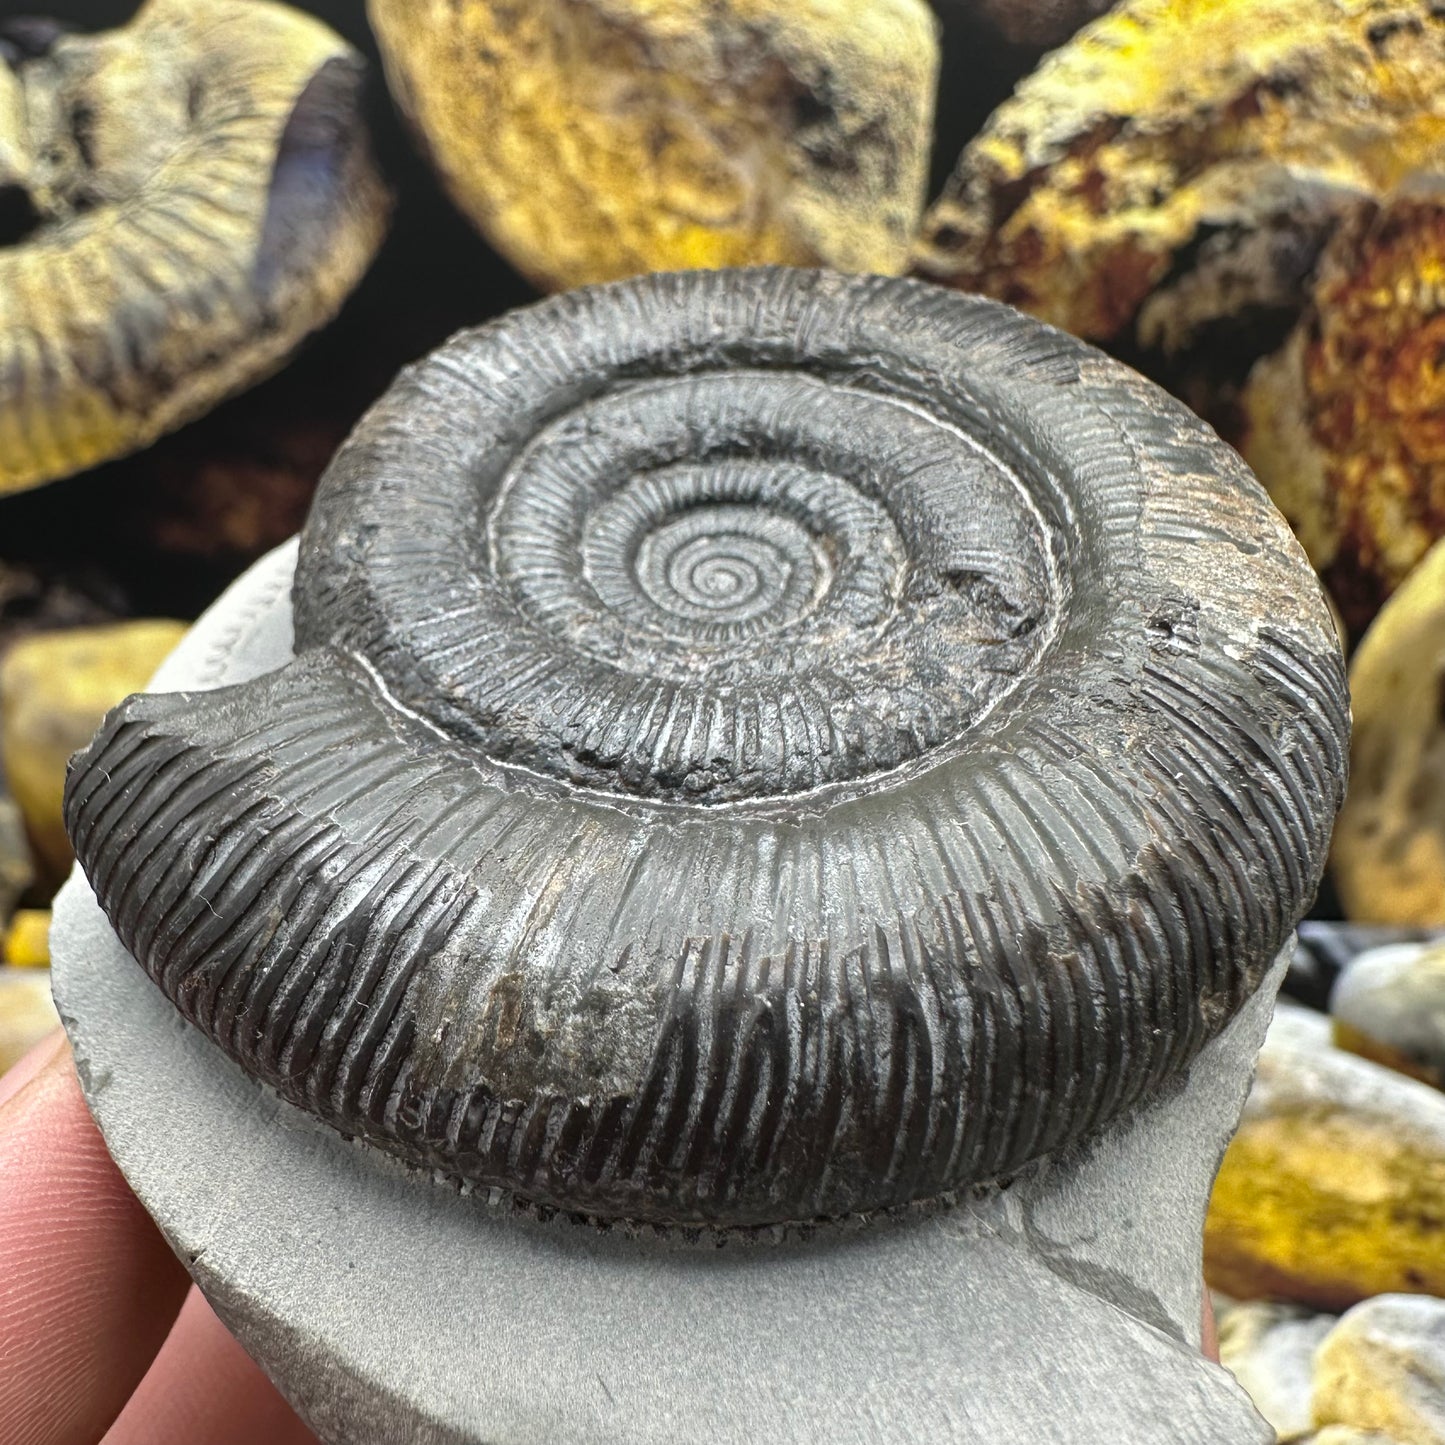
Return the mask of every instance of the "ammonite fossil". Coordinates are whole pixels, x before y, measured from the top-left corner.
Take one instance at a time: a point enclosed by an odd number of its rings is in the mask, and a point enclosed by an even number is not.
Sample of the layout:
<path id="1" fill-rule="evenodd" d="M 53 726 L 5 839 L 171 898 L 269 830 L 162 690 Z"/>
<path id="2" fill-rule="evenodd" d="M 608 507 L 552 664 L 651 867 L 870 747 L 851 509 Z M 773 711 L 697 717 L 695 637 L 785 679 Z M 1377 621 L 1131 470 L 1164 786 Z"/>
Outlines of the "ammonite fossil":
<path id="1" fill-rule="evenodd" d="M 970 142 L 924 226 L 915 265 L 922 276 L 1002 298 L 1075 333 L 1166 364 L 1196 350 L 1241 376 L 1248 363 L 1279 342 L 1309 300 L 1311 274 L 1336 225 L 1405 189 L 1429 190 L 1445 159 L 1444 16 L 1431 0 L 1219 0 L 1181 5 L 1174 0 L 1123 0 L 1048 57 Z"/>
<path id="2" fill-rule="evenodd" d="M 295 593 L 296 659 L 278 672 L 213 694 L 136 696 L 118 707 L 72 769 L 65 807 L 79 858 L 121 939 L 179 1009 L 255 1077 L 334 1126 L 426 1167 L 589 1216 L 744 1225 L 831 1217 L 924 1199 L 1012 1170 L 1113 1118 L 1183 1068 L 1251 992 L 1314 893 L 1342 786 L 1348 725 L 1342 665 L 1325 603 L 1296 541 L 1238 458 L 1178 403 L 1086 346 L 996 304 L 913 282 L 767 269 L 667 275 L 567 294 L 459 337 L 402 376 L 333 460 L 304 535 Z"/>
<path id="3" fill-rule="evenodd" d="M 13 22 L 0 33 L 0 492 L 29 487 L 139 448 L 273 370 L 308 333 L 330 319 L 365 271 L 383 235 L 390 200 L 371 159 L 358 105 L 363 61 L 341 39 L 310 16 L 259 0 L 148 0 L 128 26 L 105 34 L 72 35 L 42 22 Z"/>
<path id="4" fill-rule="evenodd" d="M 924 206 L 939 54 L 935 17 L 923 0 L 535 0 L 367 0 L 390 84 L 456 203 L 515 265 L 545 289 L 556 289 L 674 268 L 780 263 L 895 274 L 905 269 Z"/>

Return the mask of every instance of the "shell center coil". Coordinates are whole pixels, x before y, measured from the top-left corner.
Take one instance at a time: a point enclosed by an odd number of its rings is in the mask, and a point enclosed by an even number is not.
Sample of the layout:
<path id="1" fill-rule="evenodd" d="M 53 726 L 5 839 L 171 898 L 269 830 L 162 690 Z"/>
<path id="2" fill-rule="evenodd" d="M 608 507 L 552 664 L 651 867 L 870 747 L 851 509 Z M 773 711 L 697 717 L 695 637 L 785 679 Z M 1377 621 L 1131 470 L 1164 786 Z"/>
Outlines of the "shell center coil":
<path id="1" fill-rule="evenodd" d="M 811 607 L 831 571 L 820 547 L 801 525 L 787 517 L 765 509 L 718 505 L 699 507 L 667 520 L 643 538 L 636 554 L 636 579 L 652 605 L 678 622 L 747 632 L 794 620 Z"/>
<path id="2" fill-rule="evenodd" d="M 492 755 L 606 790 L 716 802 L 776 796 L 873 776 L 956 740 L 1034 665 L 1059 606 L 1051 536 L 1017 473 L 956 426 L 892 396 L 798 369 L 629 380 L 564 408 L 536 432 L 483 503 L 489 545 L 483 587 L 494 577 L 506 603 L 505 619 L 481 645 L 477 677 L 509 680 L 516 664 L 501 655 L 510 640 L 528 660 L 527 687 L 508 696 L 519 705 Z"/>

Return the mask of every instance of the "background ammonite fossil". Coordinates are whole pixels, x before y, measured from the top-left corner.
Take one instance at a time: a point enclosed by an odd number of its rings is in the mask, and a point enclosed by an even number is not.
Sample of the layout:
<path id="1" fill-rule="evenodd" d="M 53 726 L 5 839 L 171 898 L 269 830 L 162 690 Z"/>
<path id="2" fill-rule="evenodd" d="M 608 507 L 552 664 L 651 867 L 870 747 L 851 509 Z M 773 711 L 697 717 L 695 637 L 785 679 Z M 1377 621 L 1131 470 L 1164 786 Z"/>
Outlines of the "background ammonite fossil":
<path id="1" fill-rule="evenodd" d="M 1007 1171 L 1101 1125 L 1180 1070 L 1245 1000 L 1315 892 L 1343 782 L 1348 724 L 1342 663 L 1322 594 L 1288 528 L 1239 460 L 1182 406 L 1095 350 L 1000 306 L 919 283 L 767 269 L 663 276 L 565 295 L 463 335 L 402 376 L 334 459 L 305 533 L 295 594 L 297 660 L 274 674 L 215 694 L 135 696 L 116 710 L 71 774 L 66 813 L 79 858 L 121 939 L 179 1009 L 256 1077 L 335 1126 L 414 1162 L 598 1217 L 747 1224 L 827 1217 L 922 1199 Z"/>
<path id="2" fill-rule="evenodd" d="M 306 336 L 333 317 L 368 267 L 386 232 L 391 198 L 373 160 L 359 101 L 365 65 L 359 54 L 319 21 L 282 5 L 231 0 L 147 0 L 127 26 L 98 34 L 74 34 L 46 21 L 12 21 L 0 35 L 0 494 L 37 485 L 139 449 L 276 369 Z"/>

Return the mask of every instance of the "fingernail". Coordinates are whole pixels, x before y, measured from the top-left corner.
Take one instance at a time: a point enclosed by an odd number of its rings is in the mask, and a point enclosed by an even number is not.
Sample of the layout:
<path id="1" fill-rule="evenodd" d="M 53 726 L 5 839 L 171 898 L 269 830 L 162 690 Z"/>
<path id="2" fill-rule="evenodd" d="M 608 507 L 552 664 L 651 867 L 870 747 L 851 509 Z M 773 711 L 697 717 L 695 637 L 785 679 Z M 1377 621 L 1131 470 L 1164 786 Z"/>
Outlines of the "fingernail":
<path id="1" fill-rule="evenodd" d="M 67 1041 L 63 1029 L 58 1028 L 33 1047 L 6 1073 L 0 1077 L 0 1109 L 4 1106 L 42 1072 L 57 1056 Z"/>

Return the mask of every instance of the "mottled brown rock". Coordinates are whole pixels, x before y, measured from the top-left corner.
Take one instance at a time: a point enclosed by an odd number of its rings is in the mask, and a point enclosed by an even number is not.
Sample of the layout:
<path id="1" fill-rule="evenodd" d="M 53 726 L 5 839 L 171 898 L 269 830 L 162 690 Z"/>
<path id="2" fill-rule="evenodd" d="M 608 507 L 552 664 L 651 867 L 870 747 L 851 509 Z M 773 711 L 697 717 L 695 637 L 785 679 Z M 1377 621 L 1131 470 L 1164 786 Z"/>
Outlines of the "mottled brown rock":
<path id="1" fill-rule="evenodd" d="M 1314 1404 L 1315 1418 L 1320 1425 L 1340 1424 L 1363 1430 L 1374 1430 L 1403 1445 L 1445 1445 L 1445 1300 L 1386 1294 L 1364 1302 L 1346 1313 L 1320 1346 L 1316 1357 Z"/>
<path id="2" fill-rule="evenodd" d="M 544 288 L 555 289 L 651 271 L 777 262 L 896 274 L 904 268 L 923 206 L 938 56 L 934 18 L 923 0 L 566 0 L 517 4 L 494 0 L 369 0 L 391 85 L 458 205 L 513 264 Z"/>
<path id="3" fill-rule="evenodd" d="M 0 49 L 0 183 L 9 224 L 0 228 L 0 492 L 29 487 L 135 450 L 275 369 L 307 334 L 331 318 L 367 267 L 384 232 L 388 203 L 358 112 L 361 57 L 318 21 L 280 5 L 229 0 L 148 0 L 128 26 L 93 36 L 54 31 L 43 44 Z"/>
<path id="4" fill-rule="evenodd" d="M 1350 785 L 1332 845 L 1331 874 L 1347 916 L 1365 922 L 1434 926 L 1445 925 L 1445 542 L 1434 547 L 1380 613 L 1355 651 L 1350 671 L 1354 723 Z"/>
<path id="5" fill-rule="evenodd" d="M 60 810 L 69 757 L 88 742 L 108 709 L 143 685 L 186 630 L 182 623 L 150 620 L 38 634 L 16 642 L 0 660 L 0 764 L 23 815 L 37 860 L 51 885 L 62 879 L 73 858 Z"/>
<path id="6" fill-rule="evenodd" d="M 1216 1182 L 1206 1226 L 1205 1265 L 1210 1285 L 1240 1298 L 1284 1298 L 1327 1310 L 1343 1309 L 1371 1295 L 1394 1291 L 1445 1293 L 1445 1096 L 1421 1084 L 1331 1046 L 1328 1019 L 1282 1004 L 1260 1059 L 1257 1079 Z"/>
<path id="7" fill-rule="evenodd" d="M 1326 247 L 1312 285 L 1307 310 L 1281 351 L 1257 363 L 1241 395 L 1237 433 L 1232 436 L 1290 521 L 1355 629 L 1364 625 L 1445 529 L 1445 202 L 1431 194 L 1404 194 L 1380 206 L 1361 205 Z"/>
<path id="8" fill-rule="evenodd" d="M 126 517 L 136 537 L 162 557 L 236 568 L 295 535 L 304 523 L 317 482 L 349 427 L 329 419 L 307 418 L 272 427 L 263 437 L 249 427 L 243 440 L 231 429 L 219 436 L 155 454 L 144 496 L 144 510 L 132 509 Z"/>

